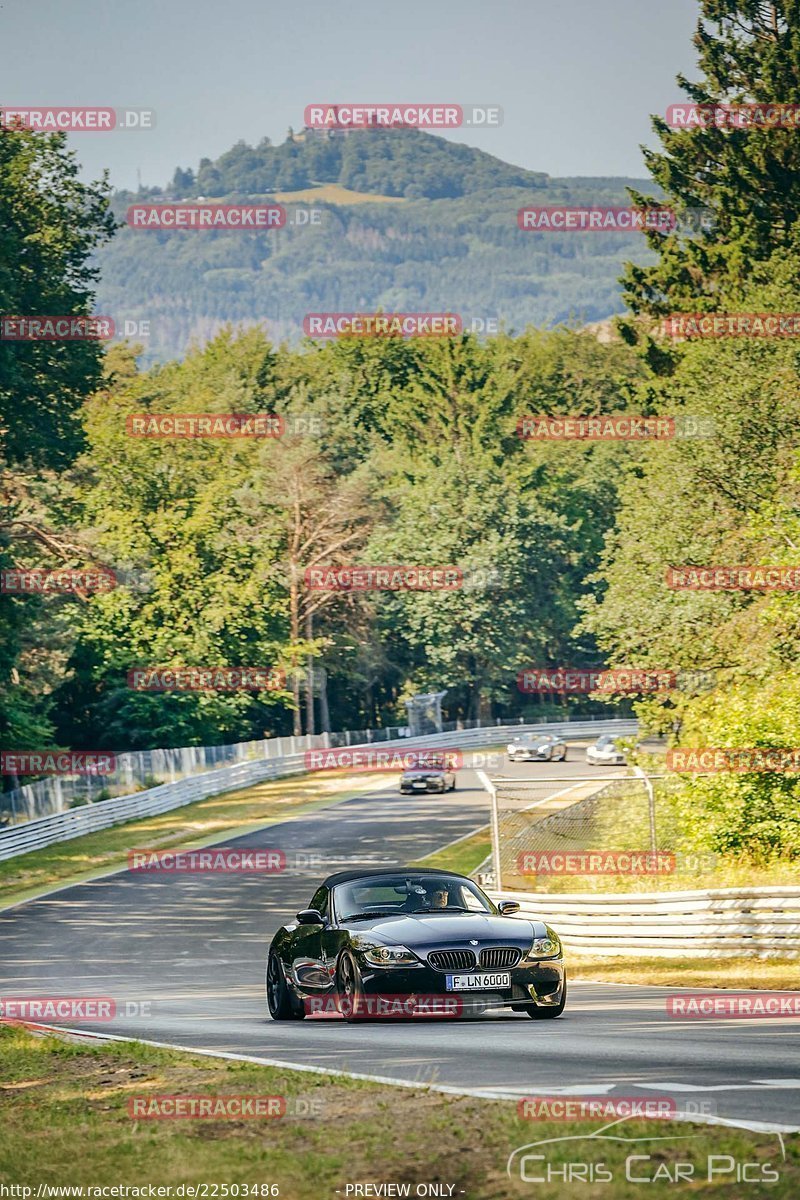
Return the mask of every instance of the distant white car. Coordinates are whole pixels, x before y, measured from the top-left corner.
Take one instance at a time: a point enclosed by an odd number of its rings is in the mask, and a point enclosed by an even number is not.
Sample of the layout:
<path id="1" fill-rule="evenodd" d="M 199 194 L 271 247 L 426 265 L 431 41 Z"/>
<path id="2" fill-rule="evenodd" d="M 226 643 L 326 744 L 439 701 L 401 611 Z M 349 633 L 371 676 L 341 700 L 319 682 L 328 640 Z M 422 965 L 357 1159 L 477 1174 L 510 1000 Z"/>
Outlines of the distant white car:
<path id="1" fill-rule="evenodd" d="M 609 734 L 604 734 L 599 737 L 595 744 L 588 746 L 586 753 L 586 761 L 591 765 L 625 765 L 626 761 L 624 753 L 619 749 L 613 736 Z"/>
<path id="2" fill-rule="evenodd" d="M 527 733 L 514 738 L 507 746 L 507 751 L 510 761 L 565 761 L 567 756 L 567 747 L 565 741 L 550 735 Z"/>

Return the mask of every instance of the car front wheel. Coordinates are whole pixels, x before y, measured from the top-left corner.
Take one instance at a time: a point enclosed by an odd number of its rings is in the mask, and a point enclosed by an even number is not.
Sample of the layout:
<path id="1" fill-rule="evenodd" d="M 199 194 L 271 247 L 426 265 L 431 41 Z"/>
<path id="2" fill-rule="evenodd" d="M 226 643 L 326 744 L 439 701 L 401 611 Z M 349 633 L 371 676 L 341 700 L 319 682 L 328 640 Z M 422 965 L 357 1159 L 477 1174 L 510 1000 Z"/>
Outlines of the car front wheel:
<path id="1" fill-rule="evenodd" d="M 352 955 L 345 951 L 340 957 L 336 974 L 337 998 L 339 1010 L 346 1021 L 351 1022 L 358 1020 L 365 1015 L 364 994 L 359 968 Z"/>
<path id="2" fill-rule="evenodd" d="M 266 987 L 267 1001 L 270 1014 L 273 1020 L 296 1020 L 304 1018 L 305 1012 L 295 1010 L 284 976 L 283 968 L 279 957 L 271 950 L 268 957 L 266 976 Z"/>

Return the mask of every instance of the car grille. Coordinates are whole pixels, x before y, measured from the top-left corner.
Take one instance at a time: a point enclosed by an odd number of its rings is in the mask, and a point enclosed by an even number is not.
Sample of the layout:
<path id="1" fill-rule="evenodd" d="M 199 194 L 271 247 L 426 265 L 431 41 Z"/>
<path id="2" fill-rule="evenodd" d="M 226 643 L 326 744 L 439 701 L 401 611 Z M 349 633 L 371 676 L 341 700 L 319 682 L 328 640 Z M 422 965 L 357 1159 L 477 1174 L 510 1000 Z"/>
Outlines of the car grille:
<path id="1" fill-rule="evenodd" d="M 521 951 L 515 947 L 495 947 L 484 949 L 480 955 L 480 963 L 481 967 L 490 969 L 511 968 L 517 964 L 521 956 Z"/>
<path id="2" fill-rule="evenodd" d="M 474 952 L 466 949 L 452 949 L 450 950 L 437 950 L 429 953 L 427 962 L 435 969 L 442 971 L 464 970 L 473 968 L 476 962 Z"/>

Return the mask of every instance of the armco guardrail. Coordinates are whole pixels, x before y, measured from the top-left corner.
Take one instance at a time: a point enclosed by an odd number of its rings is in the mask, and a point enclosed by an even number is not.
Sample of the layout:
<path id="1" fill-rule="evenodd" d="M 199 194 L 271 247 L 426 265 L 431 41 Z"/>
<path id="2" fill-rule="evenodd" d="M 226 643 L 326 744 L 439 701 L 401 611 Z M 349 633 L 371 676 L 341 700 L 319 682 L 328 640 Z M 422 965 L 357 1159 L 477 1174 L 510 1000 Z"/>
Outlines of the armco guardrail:
<path id="1" fill-rule="evenodd" d="M 0 793 L 0 827 L 60 813 L 69 808 L 113 798 L 225 767 L 254 760 L 279 759 L 319 746 L 341 748 L 379 742 L 384 744 L 409 736 L 407 727 L 391 726 L 377 729 L 353 730 L 306 735 L 288 735 L 238 743 L 114 752 L 114 770 L 99 777 L 91 774 L 69 776 L 53 775 Z M 443 731 L 448 732 L 479 728 L 487 724 L 477 719 L 443 724 Z"/>
<path id="2" fill-rule="evenodd" d="M 57 843 L 143 817 L 161 813 L 213 795 L 253 785 L 267 779 L 291 775 L 305 771 L 305 752 L 276 758 L 252 760 L 225 767 L 136 793 L 104 800 L 0 830 L 0 861 Z M 423 745 L 465 747 L 503 743 L 512 735 L 529 730 L 557 733 L 574 740 L 597 735 L 604 732 L 621 732 L 631 726 L 629 721 L 612 719 L 554 724 L 491 726 L 414 738 L 405 738 L 351 747 L 350 750 L 396 747 L 401 750 Z M 327 735 L 318 735 L 309 739 L 313 744 L 310 749 L 325 748 Z"/>
<path id="3" fill-rule="evenodd" d="M 800 955 L 800 887 L 778 886 L 676 892 L 628 893 L 571 893 L 491 892 L 492 899 L 515 899 L 521 904 L 520 916 L 546 919 L 561 937 L 566 949 L 594 955 L 675 956 L 708 957 Z"/>

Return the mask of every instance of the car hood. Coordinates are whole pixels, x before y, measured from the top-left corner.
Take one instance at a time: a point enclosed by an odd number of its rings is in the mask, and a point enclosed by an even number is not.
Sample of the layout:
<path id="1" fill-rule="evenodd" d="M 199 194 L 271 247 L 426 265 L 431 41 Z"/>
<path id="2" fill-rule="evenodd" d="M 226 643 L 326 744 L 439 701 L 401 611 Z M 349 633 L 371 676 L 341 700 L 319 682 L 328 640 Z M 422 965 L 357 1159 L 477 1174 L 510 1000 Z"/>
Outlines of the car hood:
<path id="1" fill-rule="evenodd" d="M 414 949 L 452 948 L 469 947 L 470 940 L 477 939 L 482 945 L 489 944 L 517 945 L 522 949 L 529 949 L 532 936 L 543 937 L 547 934 L 544 921 L 498 916 L 491 914 L 468 913 L 445 915 L 400 913 L 345 925 L 351 930 L 352 935 L 367 934 L 371 940 L 377 940 L 387 944 L 402 944 Z"/>
<path id="2" fill-rule="evenodd" d="M 408 769 L 402 772 L 403 779 L 426 778 L 441 778 L 444 774 L 444 768 L 419 768 L 417 769 Z"/>

